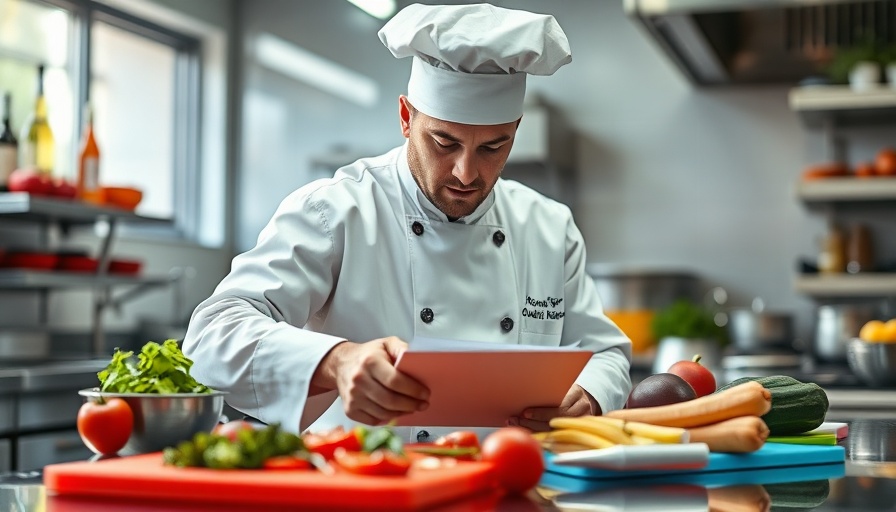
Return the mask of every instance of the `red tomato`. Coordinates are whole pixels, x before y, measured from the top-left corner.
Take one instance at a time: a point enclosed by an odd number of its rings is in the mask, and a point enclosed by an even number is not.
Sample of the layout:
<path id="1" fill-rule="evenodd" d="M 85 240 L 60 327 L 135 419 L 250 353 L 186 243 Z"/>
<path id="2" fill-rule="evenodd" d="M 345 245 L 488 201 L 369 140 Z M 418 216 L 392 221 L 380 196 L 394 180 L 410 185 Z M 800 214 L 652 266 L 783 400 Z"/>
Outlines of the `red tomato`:
<path id="1" fill-rule="evenodd" d="M 369 453 L 357 451 L 348 451 L 339 447 L 334 454 L 334 460 L 341 468 L 352 473 L 364 475 L 387 476 L 401 476 L 407 473 L 411 465 L 408 457 L 386 450 L 379 449 Z"/>
<path id="2" fill-rule="evenodd" d="M 306 433 L 302 437 L 305 446 L 308 451 L 319 454 L 328 460 L 332 460 L 336 449 L 341 447 L 350 452 L 362 451 L 362 442 L 359 433 L 354 429 L 346 431 L 341 427 L 337 427 L 329 431 L 317 434 L 313 433 Z"/>
<path id="3" fill-rule="evenodd" d="M 251 423 L 243 420 L 235 420 L 219 424 L 212 430 L 212 434 L 225 437 L 232 442 L 237 441 L 239 432 L 243 430 L 255 430 Z"/>
<path id="4" fill-rule="evenodd" d="M 535 486 L 541 478 L 545 468 L 541 446 L 537 440 L 525 429 L 518 427 L 504 427 L 487 436 L 482 444 L 481 455 L 481 460 L 492 463 L 496 477 L 503 488 L 509 491 L 522 493 Z"/>
<path id="5" fill-rule="evenodd" d="M 711 371 L 704 366 L 699 364 L 700 356 L 696 355 L 693 360 L 689 361 L 685 360 L 676 362 L 668 369 L 667 373 L 675 374 L 683 379 L 693 388 L 698 397 L 709 395 L 716 391 L 716 383 L 715 378 Z"/>
<path id="6" fill-rule="evenodd" d="M 119 398 L 111 398 L 104 401 L 100 398 L 97 402 L 90 401 L 86 402 L 80 407 L 77 418 L 77 428 L 84 443 L 93 451 L 98 454 L 108 455 L 116 453 L 125 446 L 131 434 L 133 427 L 133 414 L 126 401 Z"/>
<path id="7" fill-rule="evenodd" d="M 439 438 L 435 441 L 435 445 L 442 446 L 451 447 L 480 448 L 480 444 L 476 433 L 472 431 L 455 431 Z"/>
<path id="8" fill-rule="evenodd" d="M 288 455 L 276 456 L 265 459 L 262 466 L 265 469 L 271 469 L 282 470 L 286 469 L 291 470 L 301 470 L 308 469 L 312 467 L 311 463 L 304 458 Z"/>
<path id="9" fill-rule="evenodd" d="M 877 153 L 874 164 L 875 170 L 877 175 L 890 176 L 896 175 L 896 151 L 892 148 L 884 148 Z"/>

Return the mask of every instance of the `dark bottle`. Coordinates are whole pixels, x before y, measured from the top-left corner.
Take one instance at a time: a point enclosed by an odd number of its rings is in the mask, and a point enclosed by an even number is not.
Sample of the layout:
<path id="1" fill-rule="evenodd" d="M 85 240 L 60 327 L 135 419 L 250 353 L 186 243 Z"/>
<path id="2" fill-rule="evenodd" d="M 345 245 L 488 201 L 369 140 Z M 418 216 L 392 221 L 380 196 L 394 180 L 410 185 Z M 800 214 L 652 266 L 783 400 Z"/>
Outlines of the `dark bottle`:
<path id="1" fill-rule="evenodd" d="M 7 183 L 9 176 L 17 167 L 18 151 L 18 143 L 11 129 L 10 123 L 11 111 L 11 97 L 9 93 L 4 94 L 4 107 L 2 121 L 2 132 L 0 132 L 0 187 L 5 187 Z"/>

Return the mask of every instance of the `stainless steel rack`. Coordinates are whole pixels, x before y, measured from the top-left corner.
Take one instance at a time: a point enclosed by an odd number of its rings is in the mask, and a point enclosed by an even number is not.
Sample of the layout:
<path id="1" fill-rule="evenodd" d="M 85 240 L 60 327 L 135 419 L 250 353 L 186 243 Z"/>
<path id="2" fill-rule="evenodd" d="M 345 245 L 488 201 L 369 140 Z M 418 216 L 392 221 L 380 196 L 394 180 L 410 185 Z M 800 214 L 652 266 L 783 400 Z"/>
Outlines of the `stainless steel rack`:
<path id="1" fill-rule="evenodd" d="M 156 276 L 110 274 L 108 270 L 111 257 L 111 245 L 120 223 L 171 224 L 171 219 L 143 216 L 127 210 L 97 206 L 74 200 L 32 196 L 25 192 L 0 193 L 0 221 L 30 222 L 41 227 L 41 239 L 47 241 L 50 226 L 58 226 L 64 236 L 73 228 L 79 226 L 91 227 L 100 221 L 106 223 L 107 228 L 101 239 L 98 254 L 99 265 L 96 272 L 70 272 L 15 269 L 0 269 L 0 289 L 39 292 L 43 296 L 40 320 L 46 323 L 46 294 L 53 289 L 90 288 L 94 289 L 94 301 L 92 325 L 94 354 L 99 357 L 104 355 L 104 332 L 102 326 L 102 316 L 105 309 L 116 306 L 150 289 L 171 284 L 178 278 L 172 275 Z M 112 289 L 129 285 L 129 289 L 113 298 Z"/>

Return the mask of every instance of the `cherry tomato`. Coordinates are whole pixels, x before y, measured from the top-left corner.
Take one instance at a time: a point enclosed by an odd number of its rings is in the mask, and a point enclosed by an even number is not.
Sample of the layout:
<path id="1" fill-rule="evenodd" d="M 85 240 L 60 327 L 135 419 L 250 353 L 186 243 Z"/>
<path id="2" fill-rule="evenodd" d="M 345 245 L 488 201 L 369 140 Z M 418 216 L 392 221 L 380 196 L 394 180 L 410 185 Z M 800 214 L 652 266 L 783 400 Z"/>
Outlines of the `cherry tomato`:
<path id="1" fill-rule="evenodd" d="M 503 488 L 509 491 L 522 493 L 535 486 L 541 478 L 545 468 L 541 446 L 537 440 L 525 429 L 518 427 L 504 427 L 488 435 L 483 442 L 481 450 L 481 460 L 492 463 L 496 477 Z"/>
<path id="2" fill-rule="evenodd" d="M 288 455 L 276 456 L 265 459 L 262 466 L 264 469 L 287 470 L 297 470 L 310 469 L 312 466 L 310 462 L 304 458 Z"/>
<path id="3" fill-rule="evenodd" d="M 339 447 L 334 453 L 334 460 L 341 468 L 352 473 L 364 475 L 389 476 L 398 476 L 405 475 L 410 467 L 410 460 L 404 455 L 381 449 L 369 453 L 357 451 L 348 451 Z"/>
<path id="4" fill-rule="evenodd" d="M 239 432 L 243 430 L 255 430 L 251 423 L 243 420 L 235 420 L 216 425 L 212 431 L 212 434 L 226 437 L 229 441 L 234 442 L 238 441 Z"/>
<path id="5" fill-rule="evenodd" d="M 698 397 L 709 395 L 716 391 L 716 383 L 715 378 L 711 371 L 704 366 L 699 364 L 700 356 L 696 355 L 693 360 L 689 361 L 685 360 L 676 362 L 666 372 L 679 376 L 693 388 Z"/>
<path id="6" fill-rule="evenodd" d="M 362 442 L 358 431 L 354 429 L 346 431 L 341 427 L 337 427 L 327 432 L 319 433 L 306 433 L 302 437 L 305 446 L 308 451 L 319 454 L 328 460 L 332 460 L 336 449 L 341 447 L 350 452 L 362 451 Z"/>
<path id="7" fill-rule="evenodd" d="M 80 407 L 77 418 L 77 429 L 84 443 L 93 451 L 98 454 L 108 455 L 116 453 L 124 447 L 130 437 L 133 427 L 133 413 L 126 401 L 120 398 L 105 399 L 101 398 L 96 401 L 87 401 Z"/>

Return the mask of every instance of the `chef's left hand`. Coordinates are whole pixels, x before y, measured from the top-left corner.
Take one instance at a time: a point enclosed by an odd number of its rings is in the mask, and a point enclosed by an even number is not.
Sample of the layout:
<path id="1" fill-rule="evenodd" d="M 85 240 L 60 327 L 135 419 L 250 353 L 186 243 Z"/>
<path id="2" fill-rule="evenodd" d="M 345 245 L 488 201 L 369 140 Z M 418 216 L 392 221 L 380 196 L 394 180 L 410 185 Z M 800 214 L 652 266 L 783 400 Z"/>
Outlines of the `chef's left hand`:
<path id="1" fill-rule="evenodd" d="M 588 415 L 601 415 L 600 406 L 592 396 L 579 385 L 574 384 L 562 401 L 559 407 L 531 407 L 526 409 L 517 417 L 508 418 L 507 426 L 520 426 L 536 432 L 550 430 L 549 420 L 559 416 L 566 416 L 570 417 Z"/>

